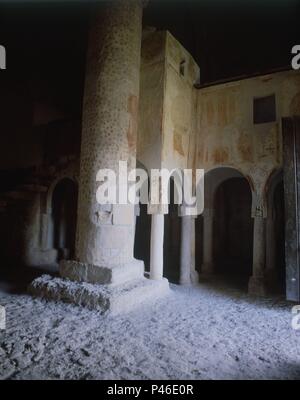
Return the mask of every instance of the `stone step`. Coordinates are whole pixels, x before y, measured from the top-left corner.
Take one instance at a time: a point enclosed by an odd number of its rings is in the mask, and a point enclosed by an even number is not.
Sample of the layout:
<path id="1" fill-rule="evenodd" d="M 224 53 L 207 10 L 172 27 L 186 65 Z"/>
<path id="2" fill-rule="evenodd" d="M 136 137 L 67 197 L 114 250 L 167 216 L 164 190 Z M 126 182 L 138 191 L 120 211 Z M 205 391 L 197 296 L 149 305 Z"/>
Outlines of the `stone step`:
<path id="1" fill-rule="evenodd" d="M 31 294 L 45 299 L 64 302 L 71 303 L 100 311 L 102 313 L 109 313 L 114 315 L 128 312 L 144 303 L 150 303 L 163 297 L 170 293 L 169 284 L 167 279 L 157 280 L 152 280 L 145 278 L 141 278 L 118 285 L 106 285 L 92 284 L 84 282 L 77 282 L 62 278 L 52 277 L 48 275 L 43 275 L 32 282 L 28 289 Z"/>
<path id="2" fill-rule="evenodd" d="M 84 263 L 73 260 L 62 260 L 60 264 L 60 275 L 65 278 L 75 281 L 81 282 L 86 282 L 94 284 L 118 284 L 144 277 L 144 263 L 140 260 L 132 259 L 131 261 L 125 264 L 113 266 L 114 267 L 98 266 Z"/>

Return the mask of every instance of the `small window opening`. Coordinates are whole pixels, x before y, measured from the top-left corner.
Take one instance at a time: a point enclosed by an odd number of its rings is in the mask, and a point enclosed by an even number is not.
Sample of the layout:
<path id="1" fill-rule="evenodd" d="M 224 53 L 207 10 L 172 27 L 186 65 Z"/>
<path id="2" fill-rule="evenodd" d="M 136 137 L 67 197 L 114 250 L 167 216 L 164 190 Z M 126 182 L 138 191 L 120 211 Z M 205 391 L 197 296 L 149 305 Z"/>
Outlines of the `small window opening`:
<path id="1" fill-rule="evenodd" d="M 184 60 L 180 62 L 180 69 L 179 67 L 180 74 L 181 76 L 185 76 L 185 67 L 186 61 Z"/>
<path id="2" fill-rule="evenodd" d="M 274 94 L 269 96 L 258 98 L 254 98 L 253 103 L 253 120 L 254 124 L 258 124 L 263 123 L 272 122 L 276 121 L 276 105 L 275 96 Z"/>

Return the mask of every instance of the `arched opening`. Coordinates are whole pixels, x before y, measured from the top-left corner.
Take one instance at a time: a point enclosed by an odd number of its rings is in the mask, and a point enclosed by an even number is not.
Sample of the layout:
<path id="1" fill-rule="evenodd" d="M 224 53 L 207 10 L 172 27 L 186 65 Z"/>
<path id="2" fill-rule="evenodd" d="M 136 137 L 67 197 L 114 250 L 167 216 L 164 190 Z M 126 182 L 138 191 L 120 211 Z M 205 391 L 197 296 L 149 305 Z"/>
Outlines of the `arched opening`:
<path id="1" fill-rule="evenodd" d="M 215 194 L 214 203 L 215 215 L 213 228 L 214 232 L 214 243 L 213 250 L 216 272 L 225 276 L 230 276 L 238 279 L 247 284 L 249 278 L 252 272 L 252 257 L 253 225 L 251 215 L 251 205 L 252 197 L 248 182 L 244 177 L 235 177 L 227 180 L 220 184 L 217 189 Z"/>
<path id="2" fill-rule="evenodd" d="M 271 177 L 268 192 L 268 208 L 267 231 L 267 258 L 266 262 L 267 266 L 266 270 L 267 274 L 268 287 L 271 292 L 285 294 L 286 288 L 286 275 L 285 252 L 285 219 L 284 190 L 283 175 L 281 171 L 279 171 Z"/>
<path id="3" fill-rule="evenodd" d="M 75 182 L 68 178 L 63 178 L 56 186 L 53 192 L 52 197 L 52 241 L 53 246 L 51 246 L 57 250 L 57 262 L 63 259 L 70 259 L 74 257 L 76 228 L 77 212 L 77 205 L 78 189 Z"/>
<path id="4" fill-rule="evenodd" d="M 148 205 L 146 204 L 139 204 L 139 212 L 136 218 L 135 236 L 134 247 L 134 258 L 144 261 L 145 271 L 149 272 L 150 268 L 150 252 L 151 230 L 151 215 L 147 213 Z"/>
<path id="5" fill-rule="evenodd" d="M 135 259 L 144 261 L 145 271 L 150 272 L 150 253 L 151 231 L 151 216 L 148 212 L 148 204 L 144 204 L 146 199 L 143 199 L 138 205 L 135 209 L 136 210 L 135 215 L 136 215 L 135 226 L 134 254 Z M 140 200 L 143 196 L 143 193 L 149 196 L 150 185 L 149 176 L 143 184 L 140 190 Z M 136 167 L 141 170 L 145 171 L 148 177 L 148 172 L 146 167 L 138 159 L 136 162 Z"/>
<path id="6" fill-rule="evenodd" d="M 248 180 L 237 170 L 230 167 L 220 167 L 209 171 L 205 174 L 204 181 L 205 199 L 203 215 L 198 217 L 196 223 L 196 259 L 197 267 L 202 276 L 218 277 L 240 287 L 247 288 L 248 280 L 252 274 L 253 246 L 253 220 L 251 216 L 252 194 Z"/>

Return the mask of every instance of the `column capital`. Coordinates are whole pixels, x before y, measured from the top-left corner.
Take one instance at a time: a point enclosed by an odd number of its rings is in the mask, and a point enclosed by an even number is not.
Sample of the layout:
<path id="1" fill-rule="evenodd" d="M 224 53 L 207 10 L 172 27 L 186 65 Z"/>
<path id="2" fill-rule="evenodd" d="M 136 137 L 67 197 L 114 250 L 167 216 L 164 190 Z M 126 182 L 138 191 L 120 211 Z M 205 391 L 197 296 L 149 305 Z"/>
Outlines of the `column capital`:
<path id="1" fill-rule="evenodd" d="M 199 216 L 194 214 L 195 213 L 190 213 L 189 211 L 189 207 L 186 207 L 182 206 L 178 208 L 178 216 L 182 218 L 183 217 L 189 217 L 191 219 L 195 219 Z"/>
<path id="2" fill-rule="evenodd" d="M 169 209 L 168 205 L 160 204 L 155 205 L 149 204 L 148 205 L 147 210 L 148 214 L 152 215 L 157 214 L 168 214 L 169 210 Z"/>

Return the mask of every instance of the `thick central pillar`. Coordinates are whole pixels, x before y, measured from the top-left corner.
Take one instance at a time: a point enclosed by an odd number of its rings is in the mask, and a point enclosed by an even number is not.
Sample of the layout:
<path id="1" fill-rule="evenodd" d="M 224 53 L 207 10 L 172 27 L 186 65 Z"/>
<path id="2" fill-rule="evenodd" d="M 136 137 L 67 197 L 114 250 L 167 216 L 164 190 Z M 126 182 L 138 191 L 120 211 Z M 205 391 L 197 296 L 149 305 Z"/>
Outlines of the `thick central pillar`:
<path id="1" fill-rule="evenodd" d="M 45 276 L 35 279 L 30 286 L 31 293 L 46 298 L 74 303 L 103 312 L 122 313 L 145 301 L 151 301 L 169 293 L 168 281 L 164 279 L 154 280 L 144 278 L 144 263 L 133 258 L 134 233 L 134 205 L 128 205 L 126 200 L 127 190 L 122 191 L 123 199 L 117 199 L 120 204 L 110 200 L 108 204 L 98 203 L 96 194 L 101 182 L 96 181 L 100 169 L 109 170 L 119 178 L 119 161 L 127 164 L 128 172 L 135 166 L 141 40 L 142 12 L 142 3 L 138 0 L 113 0 L 105 3 L 106 5 L 94 19 L 90 30 L 83 109 L 83 122 L 82 133 L 76 247 L 76 259 L 59 263 L 61 278 Z M 156 239 L 156 248 L 163 226 L 158 218 L 155 231 L 159 233 Z M 159 252 L 156 265 L 160 269 L 161 256 Z"/>
<path id="2" fill-rule="evenodd" d="M 89 36 L 83 109 L 78 210 L 76 245 L 76 261 L 62 263 L 60 270 L 62 276 L 75 280 L 104 283 L 114 283 L 117 276 L 119 280 L 141 276 L 143 272 L 143 266 L 133 258 L 134 233 L 134 205 L 97 204 L 96 193 L 100 183 L 95 180 L 100 169 L 109 169 L 115 172 L 118 180 L 119 161 L 127 162 L 129 170 L 135 167 L 138 101 L 139 91 L 140 61 L 142 18 L 142 3 L 138 0 L 115 0 L 107 3 L 93 19 Z"/>

